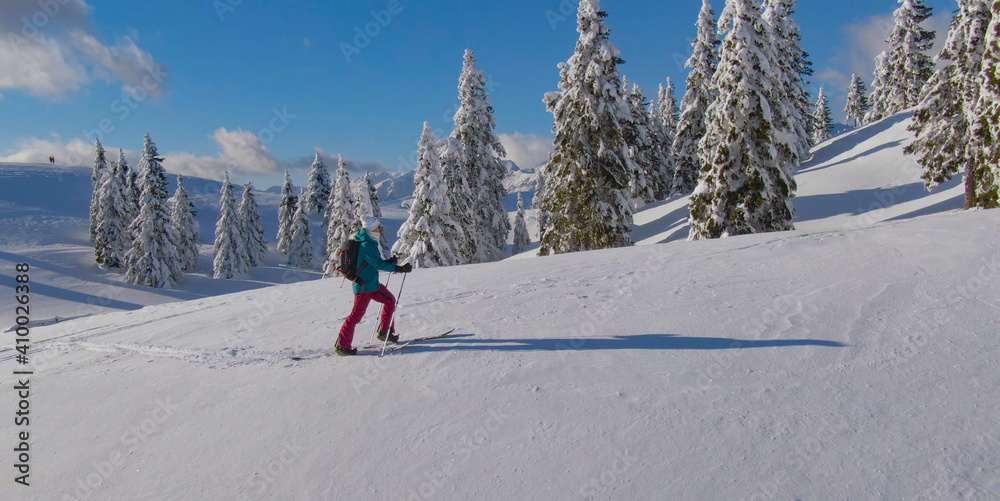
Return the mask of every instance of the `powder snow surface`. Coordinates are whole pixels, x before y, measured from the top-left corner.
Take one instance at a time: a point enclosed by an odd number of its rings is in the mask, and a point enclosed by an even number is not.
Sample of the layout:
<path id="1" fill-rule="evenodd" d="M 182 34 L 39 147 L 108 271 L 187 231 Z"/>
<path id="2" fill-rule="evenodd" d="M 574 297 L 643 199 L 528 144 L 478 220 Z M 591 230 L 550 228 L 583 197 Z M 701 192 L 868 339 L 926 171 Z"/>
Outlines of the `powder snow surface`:
<path id="1" fill-rule="evenodd" d="M 336 280 L 307 280 L 223 294 L 226 282 L 196 276 L 181 289 L 151 292 L 121 285 L 74 253 L 80 241 L 5 250 L 2 275 L 11 275 L 11 263 L 30 253 L 40 277 L 64 277 L 65 282 L 40 285 L 32 304 L 80 305 L 105 286 L 126 291 L 127 305 L 101 305 L 108 312 L 33 329 L 32 488 L 16 488 L 9 478 L 0 484 L 3 499 L 1000 499 L 1000 406 L 997 339 L 1000 317 L 1000 211 L 952 212 L 919 188 L 882 203 L 877 195 L 920 181 L 897 139 L 908 120 L 899 117 L 820 145 L 800 176 L 798 231 L 695 242 L 677 241 L 676 200 L 654 205 L 636 217 L 636 231 L 663 244 L 414 272 L 407 277 L 397 321 L 403 339 L 458 328 L 454 337 L 419 343 L 379 359 L 370 349 L 353 358 L 327 357 L 297 362 L 289 358 L 330 349 L 351 302 L 351 291 Z M 356 346 L 369 342 L 377 304 L 356 332 Z M 0 352 L 0 366 L 14 368 L 10 338 Z M 0 410 L 16 408 L 10 390 L 0 393 Z M 73 256 L 57 266 L 61 247 Z M 277 264 L 263 274 L 287 272 Z M 398 293 L 398 274 L 388 285 Z M 9 419 L 1 434 L 13 435 Z"/>

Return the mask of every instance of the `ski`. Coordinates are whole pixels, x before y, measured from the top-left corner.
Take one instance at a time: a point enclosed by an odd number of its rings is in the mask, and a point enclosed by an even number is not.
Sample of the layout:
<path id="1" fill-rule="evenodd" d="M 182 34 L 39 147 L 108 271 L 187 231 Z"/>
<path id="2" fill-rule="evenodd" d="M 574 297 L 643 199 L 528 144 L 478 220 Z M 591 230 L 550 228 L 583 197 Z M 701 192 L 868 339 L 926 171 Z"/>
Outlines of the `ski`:
<path id="1" fill-rule="evenodd" d="M 453 334 L 457 329 L 453 328 L 443 333 L 437 335 L 420 337 L 402 341 L 398 344 L 390 344 L 385 349 L 386 352 L 399 350 L 404 348 L 412 343 L 417 342 L 443 338 Z M 294 361 L 302 361 L 337 355 L 334 350 L 330 349 L 318 352 L 301 355 L 291 356 L 290 359 Z M 358 347 L 358 352 L 367 351 L 372 351 L 381 352 L 382 348 L 382 342 Z"/>
<path id="2" fill-rule="evenodd" d="M 408 346 L 412 343 L 436 339 L 444 338 L 453 334 L 457 329 L 453 328 L 446 332 L 438 335 L 421 337 L 403 341 L 397 344 L 390 344 L 385 347 L 385 352 L 400 350 Z M 383 345 L 382 343 L 358 347 L 359 352 L 373 350 L 381 353 Z"/>

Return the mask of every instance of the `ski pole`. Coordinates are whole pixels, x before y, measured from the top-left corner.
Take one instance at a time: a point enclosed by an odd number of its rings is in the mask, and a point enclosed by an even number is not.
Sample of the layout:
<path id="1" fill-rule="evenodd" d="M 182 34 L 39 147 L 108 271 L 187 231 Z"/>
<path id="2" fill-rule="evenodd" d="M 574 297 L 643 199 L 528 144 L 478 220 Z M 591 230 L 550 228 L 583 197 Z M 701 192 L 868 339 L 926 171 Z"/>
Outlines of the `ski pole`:
<path id="1" fill-rule="evenodd" d="M 376 321 L 372 333 L 371 339 L 369 344 L 373 344 L 375 340 L 376 333 L 378 329 L 379 323 L 380 322 Z M 388 287 L 392 274 L 390 273 L 385 284 L 386 287 Z M 384 311 L 384 304 L 380 308 L 380 312 L 377 318 L 381 318 L 382 311 Z"/>
<path id="2" fill-rule="evenodd" d="M 399 306 L 399 300 L 401 297 L 406 278 L 406 274 L 404 273 L 402 282 L 400 288 L 399 292 L 396 298 L 396 308 L 394 309 L 388 328 L 387 326 L 388 331 L 386 334 L 386 339 L 384 340 L 382 350 L 379 357 L 383 357 L 385 350 L 389 336 L 389 333 L 393 331 L 394 318 Z"/>

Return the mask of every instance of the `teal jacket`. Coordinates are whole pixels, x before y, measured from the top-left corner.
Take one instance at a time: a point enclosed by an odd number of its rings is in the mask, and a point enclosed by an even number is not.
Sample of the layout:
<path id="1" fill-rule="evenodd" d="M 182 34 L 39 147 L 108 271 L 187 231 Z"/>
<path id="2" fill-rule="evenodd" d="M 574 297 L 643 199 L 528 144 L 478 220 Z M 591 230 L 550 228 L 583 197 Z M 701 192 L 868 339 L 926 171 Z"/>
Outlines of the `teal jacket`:
<path id="1" fill-rule="evenodd" d="M 358 276 L 360 280 L 353 283 L 353 290 L 355 294 L 379 291 L 379 278 L 378 271 L 384 271 L 391 272 L 395 271 L 396 265 L 382 259 L 379 250 L 379 243 L 367 233 L 365 229 L 361 229 L 355 236 L 355 240 L 361 243 L 358 258 Z M 358 282 L 364 282 L 364 287 Z"/>

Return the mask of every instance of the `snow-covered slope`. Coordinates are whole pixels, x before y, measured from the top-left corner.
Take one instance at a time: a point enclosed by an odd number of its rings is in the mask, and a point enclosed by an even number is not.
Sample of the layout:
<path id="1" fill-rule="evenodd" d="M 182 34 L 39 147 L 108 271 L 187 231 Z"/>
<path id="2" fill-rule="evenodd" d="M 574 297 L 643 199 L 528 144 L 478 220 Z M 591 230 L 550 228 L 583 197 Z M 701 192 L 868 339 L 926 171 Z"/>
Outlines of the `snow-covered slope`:
<path id="1" fill-rule="evenodd" d="M 828 229 L 861 227 L 884 221 L 903 219 L 953 210 L 962 208 L 965 199 L 960 177 L 940 186 L 933 192 L 927 192 L 921 179 L 922 170 L 915 157 L 903 154 L 903 149 L 913 141 L 913 134 L 906 129 L 912 122 L 912 112 L 907 112 L 858 129 L 850 130 L 814 147 L 812 158 L 802 164 L 795 176 L 798 187 L 793 203 L 795 210 L 795 229 L 800 230 Z M 680 197 L 648 206 L 634 216 L 633 240 L 642 245 L 687 239 L 688 197 Z"/>
<path id="2" fill-rule="evenodd" d="M 336 280 L 317 280 L 273 263 L 247 281 L 218 281 L 192 274 L 181 288 L 159 291 L 130 287 L 93 268 L 81 215 L 59 207 L 76 190 L 51 179 L 53 197 L 4 192 L 0 265 L 9 284 L 14 262 L 32 262 L 32 318 L 84 311 L 116 311 L 32 329 L 32 488 L 0 483 L 1 499 L 1000 499 L 1000 431 L 996 335 L 1000 328 L 1000 211 L 956 212 L 955 185 L 924 193 L 913 158 L 901 155 L 908 118 L 902 115 L 838 137 L 818 146 L 798 175 L 797 231 L 697 242 L 677 241 L 686 236 L 686 199 L 657 203 L 635 216 L 637 247 L 413 272 L 399 301 L 399 329 L 403 338 L 458 328 L 453 338 L 418 344 L 385 357 L 289 359 L 331 348 L 353 298 Z M 357 331 L 357 345 L 369 342 L 376 305 Z M 0 364 L 17 368 L 11 342 L 0 346 Z M 16 409 L 13 391 L 0 392 L 0 409 Z M 0 320 L 11 326 L 14 308 L 7 302 Z M 87 188 L 90 173 L 84 168 L 75 183 Z M 61 240 L 65 228 L 76 228 L 72 239 Z M 399 275 L 388 286 L 398 293 Z"/>
<path id="3" fill-rule="evenodd" d="M 289 356 L 330 349 L 352 297 L 333 280 L 313 281 L 81 319 L 34 330 L 37 392 L 33 401 L 35 486 L 15 491 L 27 499 L 57 499 L 67 494 L 81 499 L 470 499 L 912 499 L 996 498 L 1000 484 L 996 468 L 1000 446 L 997 352 L 1000 245 L 1000 211 L 977 211 L 887 223 L 873 228 L 760 235 L 716 241 L 649 246 L 414 272 L 405 283 L 398 320 L 403 337 L 459 328 L 457 337 L 419 344 L 381 359 L 371 355 L 292 362 Z M 357 331 L 360 344 L 369 341 L 374 310 Z M 0 356 L 10 366 L 13 353 L 8 347 Z M 13 408 L 9 391 L 2 407 Z"/>

